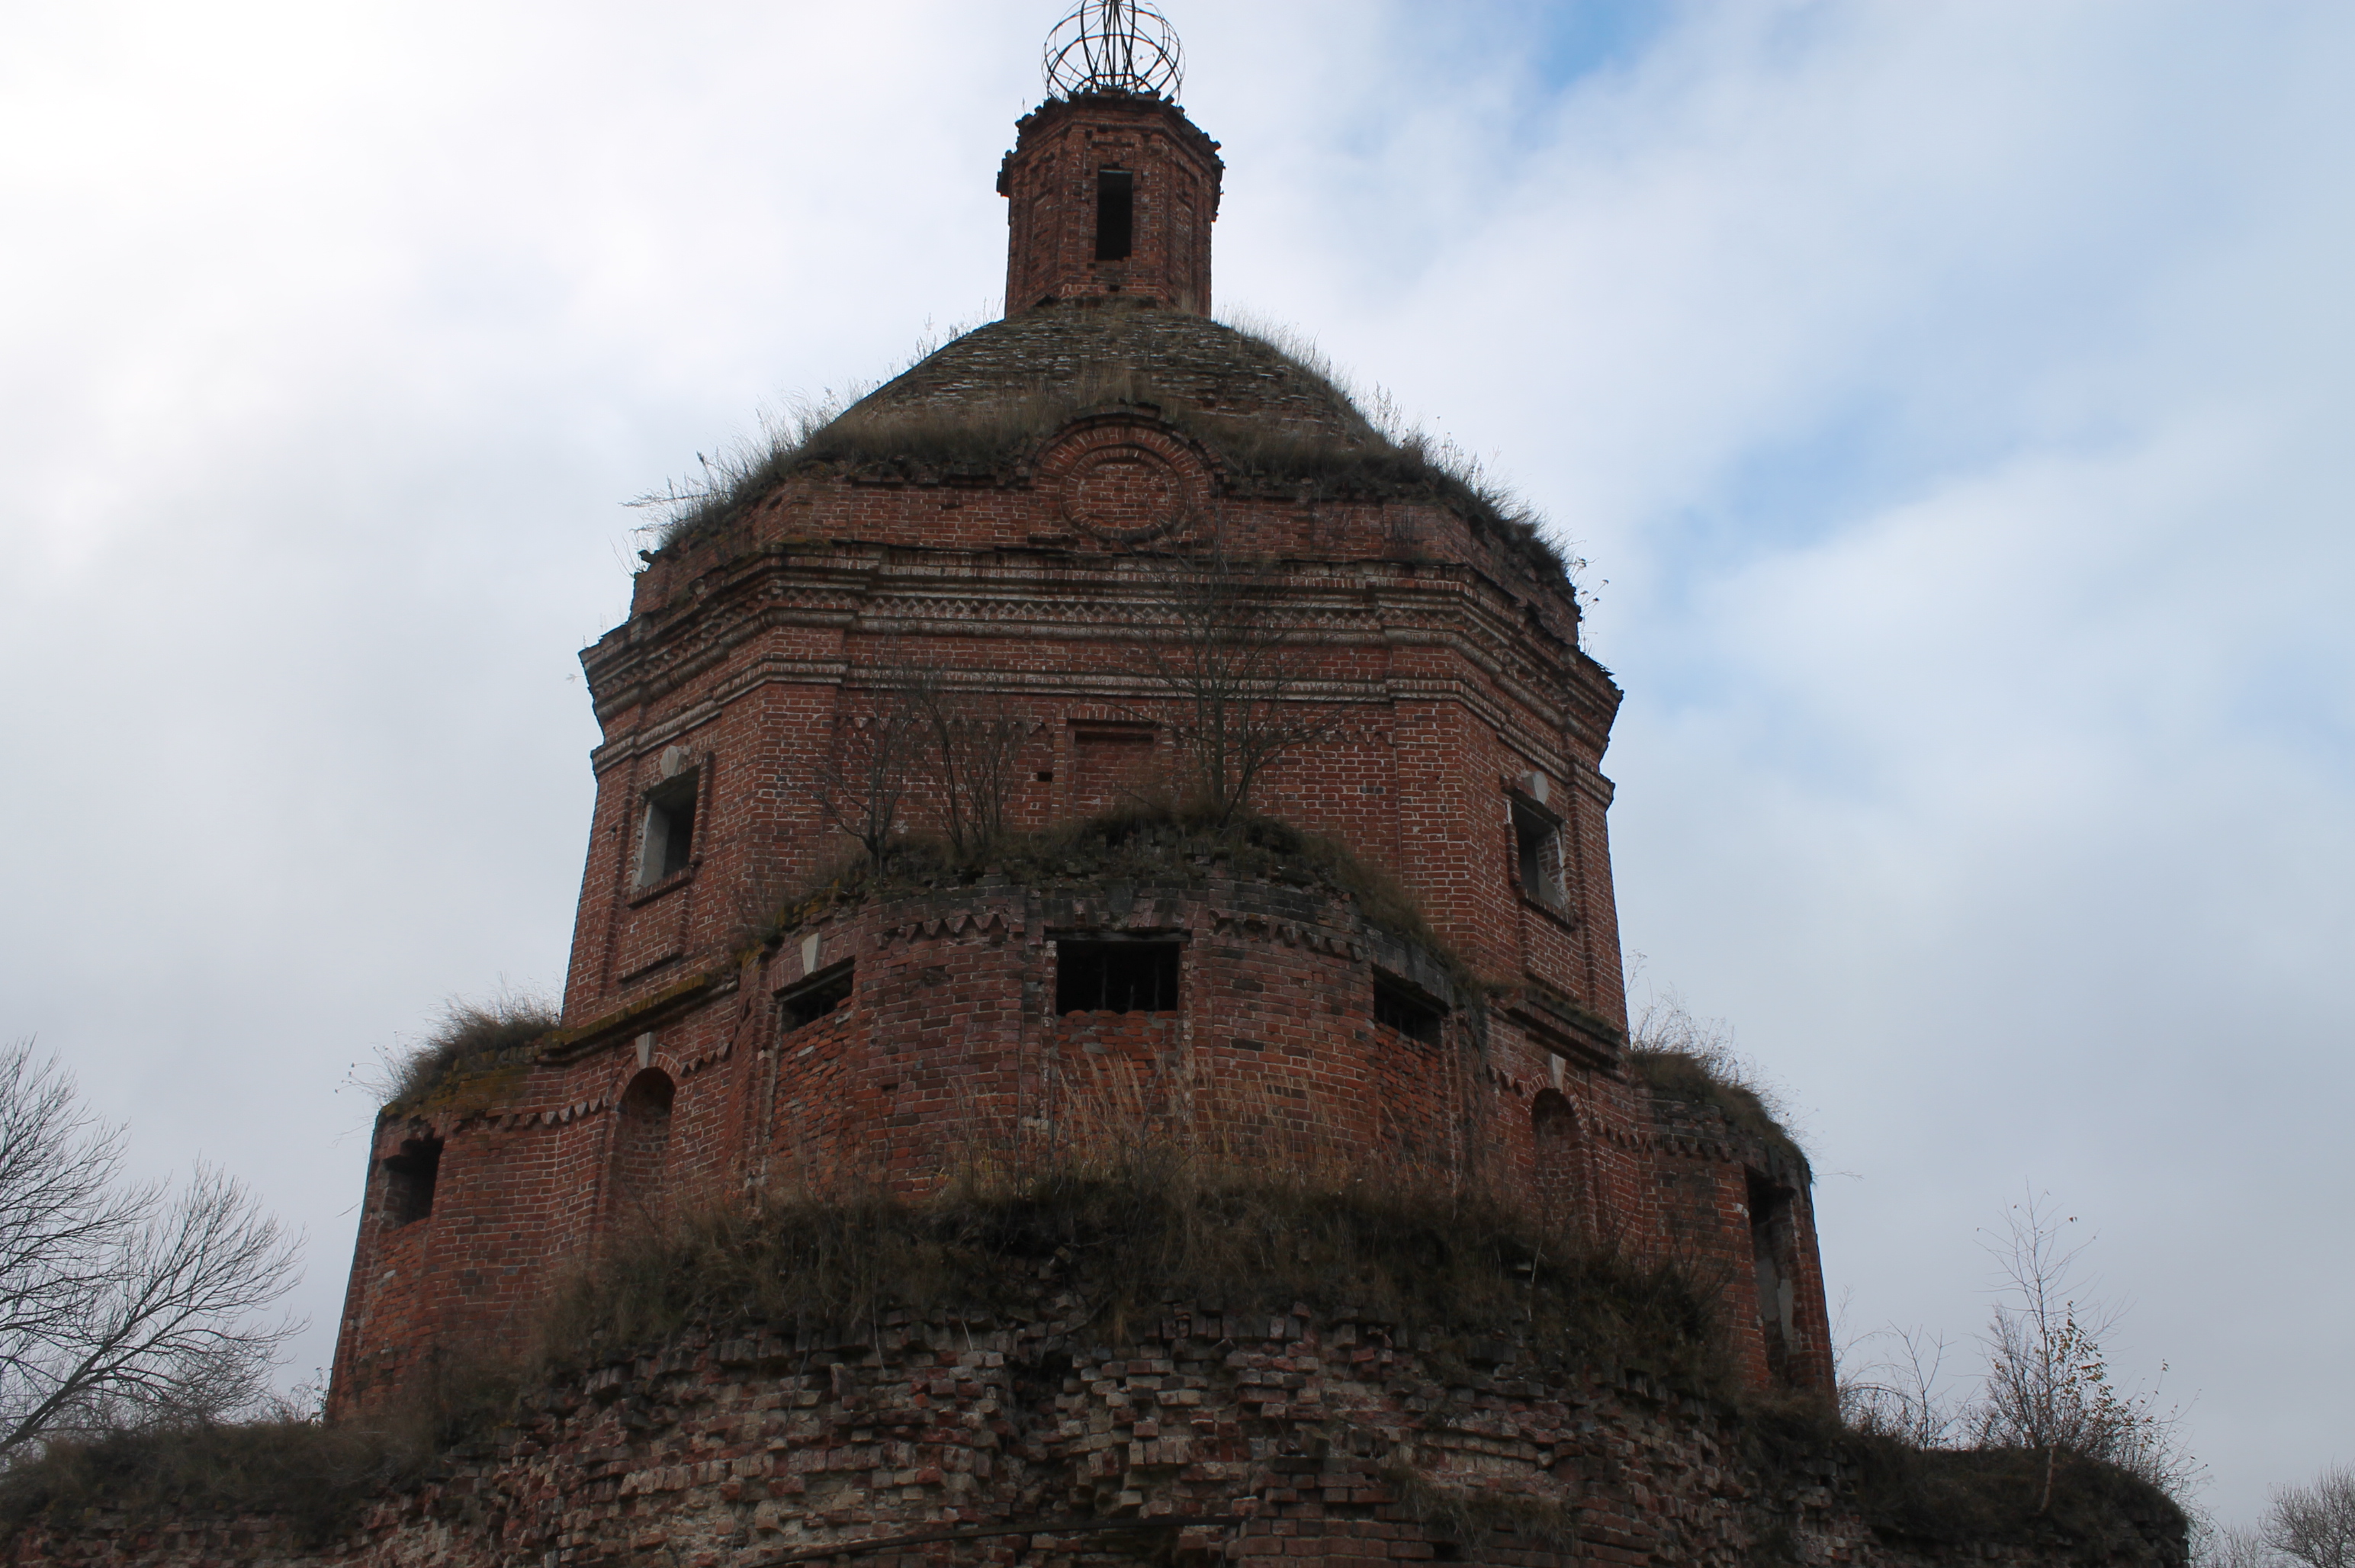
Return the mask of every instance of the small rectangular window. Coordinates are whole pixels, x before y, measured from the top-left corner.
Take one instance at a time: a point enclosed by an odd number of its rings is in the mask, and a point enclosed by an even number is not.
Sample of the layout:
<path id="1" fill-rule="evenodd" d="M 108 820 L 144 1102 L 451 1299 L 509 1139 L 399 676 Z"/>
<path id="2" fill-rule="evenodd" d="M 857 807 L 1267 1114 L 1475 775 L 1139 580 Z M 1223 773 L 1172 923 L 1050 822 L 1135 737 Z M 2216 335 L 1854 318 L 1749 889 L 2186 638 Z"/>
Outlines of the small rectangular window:
<path id="1" fill-rule="evenodd" d="M 382 1161 L 387 1173 L 386 1216 L 389 1225 L 401 1226 L 429 1218 L 432 1210 L 438 1177 L 438 1168 L 443 1146 L 440 1138 L 404 1140 L 399 1153 Z"/>
<path id="2" fill-rule="evenodd" d="M 1524 896 L 1558 910 L 1564 902 L 1558 869 L 1558 824 L 1517 802 L 1511 810 L 1516 844 L 1518 879 Z"/>
<path id="3" fill-rule="evenodd" d="M 1130 172 L 1109 169 L 1099 171 L 1095 259 L 1100 261 L 1124 260 L 1132 254 L 1134 222 L 1134 176 Z"/>
<path id="4" fill-rule="evenodd" d="M 852 997 L 854 976 L 852 965 L 845 964 L 836 969 L 815 977 L 780 997 L 785 1032 L 791 1032 L 828 1016 L 848 1004 Z"/>
<path id="5" fill-rule="evenodd" d="M 1421 1043 L 1439 1044 L 1447 1008 L 1405 983 L 1378 971 L 1374 976 L 1372 1011 L 1375 1021 Z"/>
<path id="6" fill-rule="evenodd" d="M 1148 941 L 1080 942 L 1063 941 L 1058 943 L 1057 1013 L 1063 1014 L 1076 1011 L 1159 1012 L 1178 1010 L 1181 943 Z"/>
<path id="7" fill-rule="evenodd" d="M 637 880 L 639 887 L 650 886 L 687 869 L 691 861 L 697 810 L 698 773 L 688 773 L 647 795 Z"/>

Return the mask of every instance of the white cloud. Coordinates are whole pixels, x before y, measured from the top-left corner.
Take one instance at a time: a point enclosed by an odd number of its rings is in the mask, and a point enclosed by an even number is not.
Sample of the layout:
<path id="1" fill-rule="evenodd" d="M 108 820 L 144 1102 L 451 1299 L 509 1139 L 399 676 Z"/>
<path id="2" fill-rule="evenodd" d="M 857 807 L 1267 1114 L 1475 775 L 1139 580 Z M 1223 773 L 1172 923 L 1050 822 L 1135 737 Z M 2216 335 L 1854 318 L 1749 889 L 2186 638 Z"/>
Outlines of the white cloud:
<path id="1" fill-rule="evenodd" d="M 1631 694 L 1611 760 L 1628 941 L 1745 1038 L 1814 1112 L 1828 1257 L 1855 1316 L 1975 1326 L 1985 1306 L 1970 1232 L 2029 1180 L 2100 1221 L 2112 1286 L 2138 1298 L 2131 1364 L 2171 1359 L 2228 1512 L 2330 1456 L 2328 1411 L 2355 1391 L 2337 1321 L 2355 1265 L 2328 1243 L 2353 1200 L 2335 1119 L 2350 1095 L 2350 19 L 2328 5 L 1762 4 L 1680 6 L 1638 53 L 1560 88 L 1541 79 L 1548 8 L 1186 6 L 1191 107 L 1228 150 L 1220 294 L 1298 323 L 1525 483 L 1609 578 L 1594 631 Z M 681 471 L 779 397 L 889 372 L 923 330 L 988 309 L 1003 267 L 994 165 L 1032 94 L 1033 6 L 292 6 L 88 5 L 0 21 L 0 458 L 7 813 L 20 832 L 0 938 L 1 1022 L 64 1050 L 159 1168 L 202 1149 L 251 1176 L 313 1232 L 314 1360 L 325 1359 L 359 1173 L 341 1068 L 458 991 L 559 973 L 586 819 L 591 725 L 570 656 L 621 611 L 631 496 Z"/>

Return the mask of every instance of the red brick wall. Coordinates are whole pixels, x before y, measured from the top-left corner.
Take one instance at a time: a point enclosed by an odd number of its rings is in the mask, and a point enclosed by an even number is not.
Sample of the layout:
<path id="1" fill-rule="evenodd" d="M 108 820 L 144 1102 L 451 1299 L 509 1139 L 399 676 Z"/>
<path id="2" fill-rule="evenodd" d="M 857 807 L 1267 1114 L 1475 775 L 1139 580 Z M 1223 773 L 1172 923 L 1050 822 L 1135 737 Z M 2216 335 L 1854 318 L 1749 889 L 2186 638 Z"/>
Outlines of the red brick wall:
<path id="1" fill-rule="evenodd" d="M 1458 993 L 1425 953 L 1367 925 L 1348 901 L 1325 891 L 1206 877 L 1186 880 L 956 889 L 873 902 L 794 930 L 760 957 L 530 1068 L 382 1127 L 336 1381 L 342 1410 L 400 1374 L 421 1348 L 515 1344 L 554 1275 L 662 1209 L 739 1193 L 854 1188 L 921 1194 L 958 1175 L 1015 1172 L 1054 1156 L 1119 1154 L 1150 1139 L 1231 1164 L 1341 1175 L 1370 1170 L 1517 1196 L 1542 1221 L 1581 1238 L 1678 1257 L 1721 1285 L 1738 1351 L 1752 1378 L 1826 1389 L 1831 1370 L 1803 1175 L 1706 1108 L 1654 1100 L 1600 1040 L 1579 1050 Z M 1124 937 L 1182 941 L 1178 1005 L 1163 1013 L 1056 1013 L 1060 943 Z M 1771 1362 L 1755 1286 L 1748 1195 L 1757 1181 L 1795 1187 L 1784 1266 L 1795 1291 L 1788 1353 Z M 385 1217 L 386 1155 L 427 1130 L 444 1138 L 441 1182 L 431 1218 L 395 1227 Z M 1454 1005 L 1437 1041 L 1418 1041 L 1372 1017 L 1378 971 Z M 848 961 L 849 998 L 826 1016 L 794 1028 L 786 1002 L 806 983 L 840 977 Z M 668 1082 L 675 1100 L 657 1135 L 645 1086 Z"/>
<path id="2" fill-rule="evenodd" d="M 1018 146 L 1004 158 L 996 188 L 1008 198 L 1009 248 L 1006 304 L 1008 315 L 1050 302 L 1119 295 L 1201 315 L 1210 310 L 1211 225 L 1218 213 L 1222 169 L 1216 144 L 1172 105 L 1143 98 L 1092 95 L 1046 103 L 1019 123 Z M 1132 253 L 1124 260 L 1097 260 L 1098 175 L 1106 168 L 1125 171 L 1133 177 Z"/>
<path id="3" fill-rule="evenodd" d="M 557 1278 L 666 1207 L 852 1179 L 921 1192 L 962 1164 L 1025 1160 L 1096 1137 L 1178 1136 L 1245 1159 L 1399 1165 L 1489 1186 L 1568 1229 L 1716 1269 L 1752 1375 L 1828 1387 L 1828 1347 L 1805 1178 L 1712 1115 L 1656 1102 L 1629 1074 L 1602 760 L 1620 693 L 1579 645 L 1578 604 L 1563 573 L 1511 528 L 1416 492 L 1338 499 L 1236 475 L 1156 407 L 1111 403 L 1073 420 L 994 478 L 906 480 L 837 466 L 805 467 L 735 520 L 661 550 L 636 581 L 629 619 L 582 655 L 604 740 L 559 1040 L 535 1062 L 455 1083 L 378 1128 L 336 1364 L 336 1402 L 347 1409 L 434 1347 L 512 1341 Z M 1287 703 L 1319 731 L 1260 781 L 1257 808 L 1340 841 L 1400 880 L 1476 986 L 1430 1045 L 1372 1020 L 1376 966 L 1449 989 L 1439 967 L 1325 893 L 1193 875 L 1163 884 L 994 885 L 871 905 L 762 944 L 780 907 L 825 881 L 851 851 L 818 770 L 872 741 L 884 677 L 910 667 L 1025 730 L 1008 807 L 1012 827 L 1037 830 L 1182 787 L 1185 704 L 1155 663 L 1177 596 L 1170 562 L 1218 548 L 1284 625 Z M 1079 321 L 1113 322 L 1112 296 L 1204 312 L 1220 170 L 1215 145 L 1167 103 L 1083 97 L 1028 117 L 1000 176 L 1011 210 L 1008 308 L 1096 298 Z M 1167 1015 L 1055 1015 L 1055 950 L 1067 935 L 1114 931 L 1183 941 L 1184 1005 Z M 1192 384 L 1276 398 L 1301 418 L 1310 381 L 1196 321 L 1181 336 Z M 649 886 L 638 877 L 650 794 L 668 803 L 692 784 L 696 822 L 688 863 Z M 396 1224 L 387 1158 L 427 1135 L 445 1142 L 432 1215 Z M 1135 176 L 1133 255 L 1095 261 L 1096 173 L 1114 164 Z M 1749 1200 L 1755 1182 L 1785 1190 L 1772 1309 L 1763 1321 Z M 779 997 L 846 960 L 855 966 L 850 1007 L 795 1029 Z M 1515 809 L 1559 824 L 1536 887 L 1521 885 Z M 940 788 L 905 763 L 910 823 L 942 827 Z M 1359 439 L 1327 417 L 1317 439 Z"/>

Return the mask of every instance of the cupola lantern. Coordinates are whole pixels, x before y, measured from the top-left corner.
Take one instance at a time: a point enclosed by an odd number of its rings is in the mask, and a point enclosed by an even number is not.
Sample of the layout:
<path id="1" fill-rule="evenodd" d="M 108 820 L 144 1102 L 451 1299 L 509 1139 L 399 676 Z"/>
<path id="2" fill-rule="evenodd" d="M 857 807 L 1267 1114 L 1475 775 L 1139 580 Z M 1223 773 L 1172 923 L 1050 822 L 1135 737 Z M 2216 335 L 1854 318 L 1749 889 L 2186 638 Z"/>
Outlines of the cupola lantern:
<path id="1" fill-rule="evenodd" d="M 1155 8 L 1121 0 L 1090 0 L 1067 16 L 1050 37 L 1044 59 L 1049 99 L 1018 123 L 1017 146 L 1003 160 L 996 189 L 1010 201 L 1007 315 L 1057 304 L 1126 300 L 1200 315 L 1210 308 L 1210 226 L 1217 215 L 1223 168 L 1217 144 L 1192 123 L 1174 100 L 1182 77 L 1182 51 L 1166 19 Z"/>

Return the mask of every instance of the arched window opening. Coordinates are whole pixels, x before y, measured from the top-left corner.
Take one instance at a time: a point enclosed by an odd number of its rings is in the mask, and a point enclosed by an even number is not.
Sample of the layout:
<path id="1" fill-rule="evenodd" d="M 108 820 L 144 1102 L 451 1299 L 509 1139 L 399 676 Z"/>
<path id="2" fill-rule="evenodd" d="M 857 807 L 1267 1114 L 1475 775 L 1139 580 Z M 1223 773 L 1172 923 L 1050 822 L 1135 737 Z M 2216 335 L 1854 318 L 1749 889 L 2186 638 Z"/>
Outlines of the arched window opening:
<path id="1" fill-rule="evenodd" d="M 617 1111 L 613 1155 L 613 1197 L 618 1211 L 624 1215 L 651 1215 L 659 1206 L 665 1182 L 665 1170 L 676 1090 L 672 1079 L 660 1070 L 651 1069 L 639 1072 L 627 1086 Z"/>

